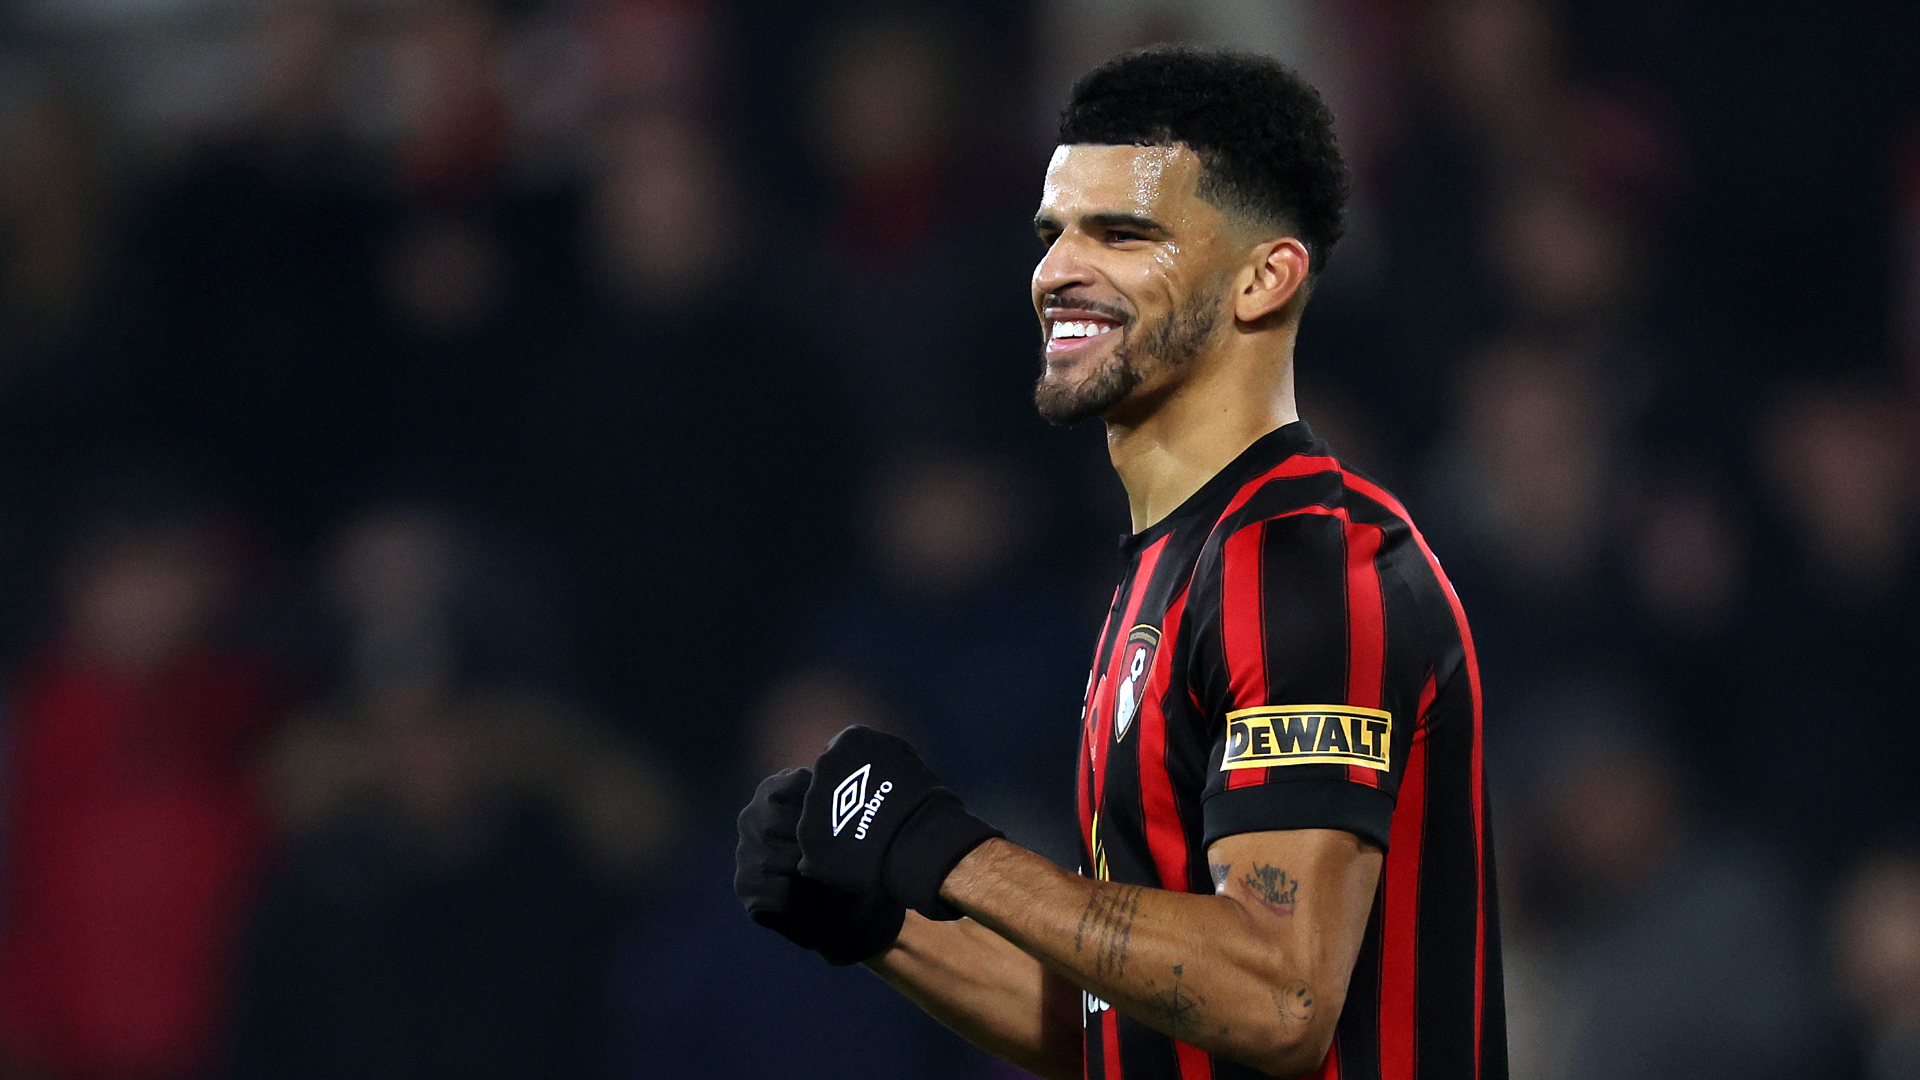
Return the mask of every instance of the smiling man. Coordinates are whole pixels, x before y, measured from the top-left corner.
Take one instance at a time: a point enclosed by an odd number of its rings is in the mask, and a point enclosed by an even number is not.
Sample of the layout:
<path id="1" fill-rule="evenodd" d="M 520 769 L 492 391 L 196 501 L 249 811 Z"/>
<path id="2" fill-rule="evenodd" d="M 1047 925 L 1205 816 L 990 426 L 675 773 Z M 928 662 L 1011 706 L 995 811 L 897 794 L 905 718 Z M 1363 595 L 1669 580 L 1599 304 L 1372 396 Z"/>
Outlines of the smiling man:
<path id="1" fill-rule="evenodd" d="M 1077 874 L 1013 844 L 969 812 L 902 739 L 857 726 L 840 733 L 813 768 L 770 776 L 742 815 L 737 888 L 752 917 L 838 963 L 863 961 L 944 1023 L 990 1051 L 1046 1077 L 1143 1080 L 1270 1076 L 1492 1078 L 1506 1076 L 1503 1000 L 1482 762 L 1478 674 L 1464 613 L 1433 555 L 1394 497 L 1335 457 L 1295 415 L 1292 362 L 1297 328 L 1317 273 L 1340 234 L 1347 179 L 1325 107 L 1313 89 L 1272 60 L 1237 53 L 1161 48 L 1123 56 L 1081 79 L 1064 114 L 1035 224 L 1047 250 L 1032 278 L 1044 339 L 1036 406 L 1056 424 L 1101 417 L 1134 520 L 1124 568 L 1089 674 L 1077 771 L 1082 852 Z"/>

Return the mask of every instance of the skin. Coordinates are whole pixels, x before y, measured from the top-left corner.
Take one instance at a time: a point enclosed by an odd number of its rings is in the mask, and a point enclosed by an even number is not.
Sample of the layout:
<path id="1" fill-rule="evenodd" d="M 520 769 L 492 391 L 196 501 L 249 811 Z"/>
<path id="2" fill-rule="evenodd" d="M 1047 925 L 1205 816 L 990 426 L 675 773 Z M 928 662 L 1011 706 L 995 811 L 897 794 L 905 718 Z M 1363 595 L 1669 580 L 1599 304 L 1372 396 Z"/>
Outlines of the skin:
<path id="1" fill-rule="evenodd" d="M 1177 365 L 1149 355 L 1138 360 L 1142 381 L 1125 399 L 1103 411 L 1111 460 L 1127 491 L 1136 532 L 1162 519 L 1261 435 L 1296 419 L 1292 357 L 1309 257 L 1300 241 L 1234 218 L 1197 195 L 1201 160 L 1185 147 L 1073 146 L 1057 148 L 1047 174 L 1035 227 L 1049 247 L 1034 271 L 1031 294 L 1045 334 L 1055 321 L 1088 318 L 1082 303 L 1094 305 L 1093 319 L 1121 323 L 1116 330 L 1067 349 L 1054 342 L 1043 347 L 1041 387 L 1076 388 L 1093 382 L 1171 312 L 1199 301 L 1209 307 L 1217 326 L 1196 357 Z"/>
<path id="2" fill-rule="evenodd" d="M 910 912 L 898 941 L 869 965 L 940 1020 L 984 1048 L 1039 1075 L 1069 1080 L 1082 1074 L 1082 991 L 1175 1038 L 1279 1077 L 1304 1075 L 1320 1065 L 1331 1042 L 1380 876 L 1382 852 L 1344 831 L 1300 830 L 1231 835 L 1209 847 L 1213 896 L 1084 879 L 1002 839 L 971 851 L 947 878 L 941 894 L 969 917 L 935 923 Z M 1049 167 L 1036 225 L 1047 250 L 1033 276 L 1033 302 L 1048 335 L 1036 397 L 1044 410 L 1098 401 L 1114 465 L 1126 488 L 1136 531 L 1164 518 L 1259 437 L 1294 419 L 1292 356 L 1309 259 L 1300 241 L 1225 212 L 1198 195 L 1201 161 L 1186 147 L 1078 146 L 1059 147 Z M 1055 321 L 1101 322 L 1109 332 L 1065 344 L 1049 334 Z M 1186 342 L 1167 332 L 1184 312 L 1187 326 L 1206 328 Z"/>

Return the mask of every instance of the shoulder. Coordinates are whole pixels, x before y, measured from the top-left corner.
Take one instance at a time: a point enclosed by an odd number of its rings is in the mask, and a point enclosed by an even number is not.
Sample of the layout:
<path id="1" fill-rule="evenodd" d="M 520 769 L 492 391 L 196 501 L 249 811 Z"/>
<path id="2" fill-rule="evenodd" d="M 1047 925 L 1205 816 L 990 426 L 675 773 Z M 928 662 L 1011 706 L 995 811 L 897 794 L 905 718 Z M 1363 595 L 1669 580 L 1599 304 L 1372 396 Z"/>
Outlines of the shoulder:
<path id="1" fill-rule="evenodd" d="M 1199 570 L 1213 573 L 1257 555 L 1286 557 L 1296 546 L 1303 557 L 1337 539 L 1343 548 L 1358 545 L 1366 552 L 1394 559 L 1420 556 L 1417 532 L 1403 504 L 1387 489 L 1361 471 L 1330 455 L 1297 454 L 1249 480 L 1233 495 L 1215 521 L 1200 560 Z M 1273 543 L 1280 537 L 1297 537 L 1298 544 Z"/>
<path id="2" fill-rule="evenodd" d="M 1317 621 L 1328 632 L 1364 611 L 1385 610 L 1396 633 L 1433 630 L 1445 636 L 1456 623 L 1451 585 L 1401 501 L 1374 479 L 1331 456 L 1295 455 L 1245 484 L 1218 516 L 1195 564 L 1191 590 L 1196 614 L 1203 620 L 1230 617 L 1235 609 L 1270 617 L 1285 609 L 1293 620 Z"/>

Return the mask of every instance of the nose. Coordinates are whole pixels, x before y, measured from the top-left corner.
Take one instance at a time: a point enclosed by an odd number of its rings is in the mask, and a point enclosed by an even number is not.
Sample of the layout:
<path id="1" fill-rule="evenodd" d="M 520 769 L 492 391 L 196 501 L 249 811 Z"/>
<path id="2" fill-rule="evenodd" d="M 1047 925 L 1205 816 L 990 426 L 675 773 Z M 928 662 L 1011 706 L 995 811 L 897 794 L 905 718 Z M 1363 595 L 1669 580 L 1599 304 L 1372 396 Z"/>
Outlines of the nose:
<path id="1" fill-rule="evenodd" d="M 1080 256 L 1080 246 L 1072 232 L 1058 237 L 1036 266 L 1032 277 L 1032 288 L 1036 306 L 1047 295 L 1078 285 L 1090 285 L 1094 281 L 1091 269 Z"/>

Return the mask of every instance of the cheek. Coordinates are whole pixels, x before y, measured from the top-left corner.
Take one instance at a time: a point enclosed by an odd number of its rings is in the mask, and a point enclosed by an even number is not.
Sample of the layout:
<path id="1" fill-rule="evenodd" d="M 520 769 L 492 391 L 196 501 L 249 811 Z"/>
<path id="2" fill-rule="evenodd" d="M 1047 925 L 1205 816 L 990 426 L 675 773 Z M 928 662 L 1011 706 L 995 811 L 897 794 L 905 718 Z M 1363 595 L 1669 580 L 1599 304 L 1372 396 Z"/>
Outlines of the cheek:
<path id="1" fill-rule="evenodd" d="M 1142 300 L 1157 309 L 1177 310 L 1193 302 L 1196 297 L 1216 297 L 1222 294 L 1231 272 L 1218 245 L 1203 237 L 1184 241 L 1174 241 L 1158 245 L 1143 257 L 1133 272 L 1135 280 L 1130 286 Z"/>
<path id="2" fill-rule="evenodd" d="M 1179 285 L 1178 281 L 1156 271 L 1124 286 L 1122 290 L 1143 324 L 1152 324 L 1165 319 L 1180 307 L 1186 293 Z"/>
<path id="3" fill-rule="evenodd" d="M 1169 243 L 1154 250 L 1153 259 L 1156 268 L 1161 275 L 1169 279 L 1176 278 L 1179 274 L 1183 253 L 1178 243 Z"/>

